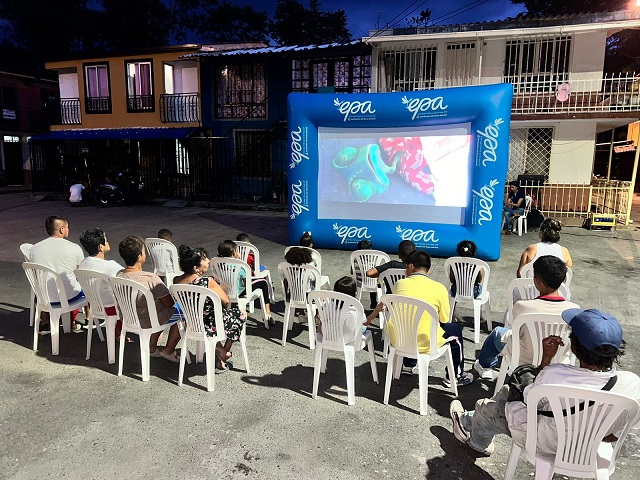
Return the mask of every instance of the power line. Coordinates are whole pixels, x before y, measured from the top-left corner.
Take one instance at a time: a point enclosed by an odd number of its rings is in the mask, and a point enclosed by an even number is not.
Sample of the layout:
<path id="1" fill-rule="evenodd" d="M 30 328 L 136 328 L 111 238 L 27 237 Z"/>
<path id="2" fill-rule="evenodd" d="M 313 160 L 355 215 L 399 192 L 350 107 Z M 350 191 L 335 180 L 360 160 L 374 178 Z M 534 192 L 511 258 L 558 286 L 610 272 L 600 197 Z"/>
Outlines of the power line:
<path id="1" fill-rule="evenodd" d="M 454 17 L 460 15 L 489 1 L 490 0 L 477 0 L 473 2 L 465 7 L 462 7 L 449 13 L 445 15 L 440 17 L 440 23 L 441 23 Z M 463 10 L 458 12 L 456 11 L 462 9 Z"/>

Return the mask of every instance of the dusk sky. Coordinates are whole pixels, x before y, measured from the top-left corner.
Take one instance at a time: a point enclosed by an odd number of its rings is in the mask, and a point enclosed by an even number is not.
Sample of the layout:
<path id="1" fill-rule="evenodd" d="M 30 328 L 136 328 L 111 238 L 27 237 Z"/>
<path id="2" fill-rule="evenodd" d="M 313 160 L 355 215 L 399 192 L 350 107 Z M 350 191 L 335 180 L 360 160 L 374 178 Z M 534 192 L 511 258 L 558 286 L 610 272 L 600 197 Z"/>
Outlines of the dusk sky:
<path id="1" fill-rule="evenodd" d="M 369 35 L 369 30 L 376 28 L 377 24 L 383 28 L 388 22 L 397 27 L 406 25 L 406 18 L 417 16 L 420 11 L 426 9 L 431 9 L 433 23 L 439 25 L 503 19 L 514 16 L 525 10 L 521 5 L 514 5 L 508 0 L 403 0 L 399 1 L 389 0 L 320 0 L 322 10 L 331 10 L 344 9 L 347 15 L 349 28 L 354 38 L 358 38 Z M 252 5 L 257 10 L 266 10 L 272 15 L 277 0 L 238 0 L 234 3 L 241 5 Z M 308 0 L 300 0 L 303 5 L 308 6 Z"/>

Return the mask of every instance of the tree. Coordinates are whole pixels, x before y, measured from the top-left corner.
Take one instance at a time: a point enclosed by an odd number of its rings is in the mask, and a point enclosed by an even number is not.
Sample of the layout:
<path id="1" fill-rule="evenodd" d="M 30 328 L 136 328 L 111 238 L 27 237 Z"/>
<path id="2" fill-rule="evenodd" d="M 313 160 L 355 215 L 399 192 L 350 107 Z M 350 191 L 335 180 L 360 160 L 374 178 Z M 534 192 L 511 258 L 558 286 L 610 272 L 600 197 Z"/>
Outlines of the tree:
<path id="1" fill-rule="evenodd" d="M 345 11 L 341 9 L 334 11 L 321 11 L 319 0 L 310 0 L 308 9 L 297 0 L 277 0 L 274 16 L 270 24 L 270 36 L 278 46 L 289 45 L 306 45 L 336 43 L 345 43 L 351 41 L 351 36 L 347 28 L 347 19 Z"/>
<path id="2" fill-rule="evenodd" d="M 242 7 L 226 2 L 218 5 L 214 2 L 204 4 L 194 23 L 194 30 L 198 33 L 201 43 L 212 43 L 229 42 L 233 43 L 254 42 L 266 42 L 268 30 L 268 16 L 266 12 L 259 12 L 248 6 Z"/>
<path id="3" fill-rule="evenodd" d="M 626 10 L 629 4 L 629 0 L 608 0 L 604 2 L 601 0 L 573 0 L 569 1 L 563 0 L 510 0 L 514 4 L 523 4 L 527 10 L 527 16 L 546 16 L 561 15 L 593 12 L 593 13 L 609 11 Z"/>

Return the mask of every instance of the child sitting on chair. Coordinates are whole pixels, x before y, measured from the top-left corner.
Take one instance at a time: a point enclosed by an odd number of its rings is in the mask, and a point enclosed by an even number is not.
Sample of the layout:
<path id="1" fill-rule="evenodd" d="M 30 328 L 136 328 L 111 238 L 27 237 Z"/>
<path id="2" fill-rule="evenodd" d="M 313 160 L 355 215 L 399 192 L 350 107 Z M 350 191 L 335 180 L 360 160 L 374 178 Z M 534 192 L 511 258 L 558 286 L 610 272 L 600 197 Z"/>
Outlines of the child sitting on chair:
<path id="1" fill-rule="evenodd" d="M 350 343 L 354 336 L 356 328 L 358 328 L 355 308 L 351 307 L 350 308 L 345 317 L 343 336 L 345 343 Z M 348 295 L 355 298 L 356 296 L 356 281 L 350 276 L 343 276 L 334 283 L 334 291 Z M 368 326 L 378 314 L 371 313 L 366 319 L 366 321 L 361 325 L 362 335 L 366 332 Z M 322 333 L 318 313 L 316 319 L 320 329 L 320 333 Z"/>
<path id="2" fill-rule="evenodd" d="M 457 246 L 457 250 L 458 256 L 471 258 L 475 257 L 477 251 L 477 247 L 473 241 L 467 240 L 460 241 Z M 481 269 L 475 280 L 473 292 L 474 298 L 478 298 L 482 291 L 481 283 L 483 278 L 483 273 Z M 450 267 L 449 274 L 451 285 L 450 292 L 452 297 L 456 297 L 457 288 L 455 280 L 455 276 L 453 271 Z"/>

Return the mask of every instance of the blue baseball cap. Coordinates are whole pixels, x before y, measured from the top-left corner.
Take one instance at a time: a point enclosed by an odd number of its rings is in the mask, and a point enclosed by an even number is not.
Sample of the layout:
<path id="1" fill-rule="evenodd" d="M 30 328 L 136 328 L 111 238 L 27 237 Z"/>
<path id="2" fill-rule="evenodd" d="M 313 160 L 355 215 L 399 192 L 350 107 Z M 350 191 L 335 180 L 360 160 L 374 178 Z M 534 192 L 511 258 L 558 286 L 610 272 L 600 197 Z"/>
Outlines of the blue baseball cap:
<path id="1" fill-rule="evenodd" d="M 587 350 L 592 351 L 597 347 L 607 345 L 619 349 L 622 341 L 622 329 L 617 319 L 613 316 L 596 309 L 583 309 L 575 308 L 565 310 L 562 314 L 562 318 L 570 325 L 573 333 L 579 341 Z"/>

